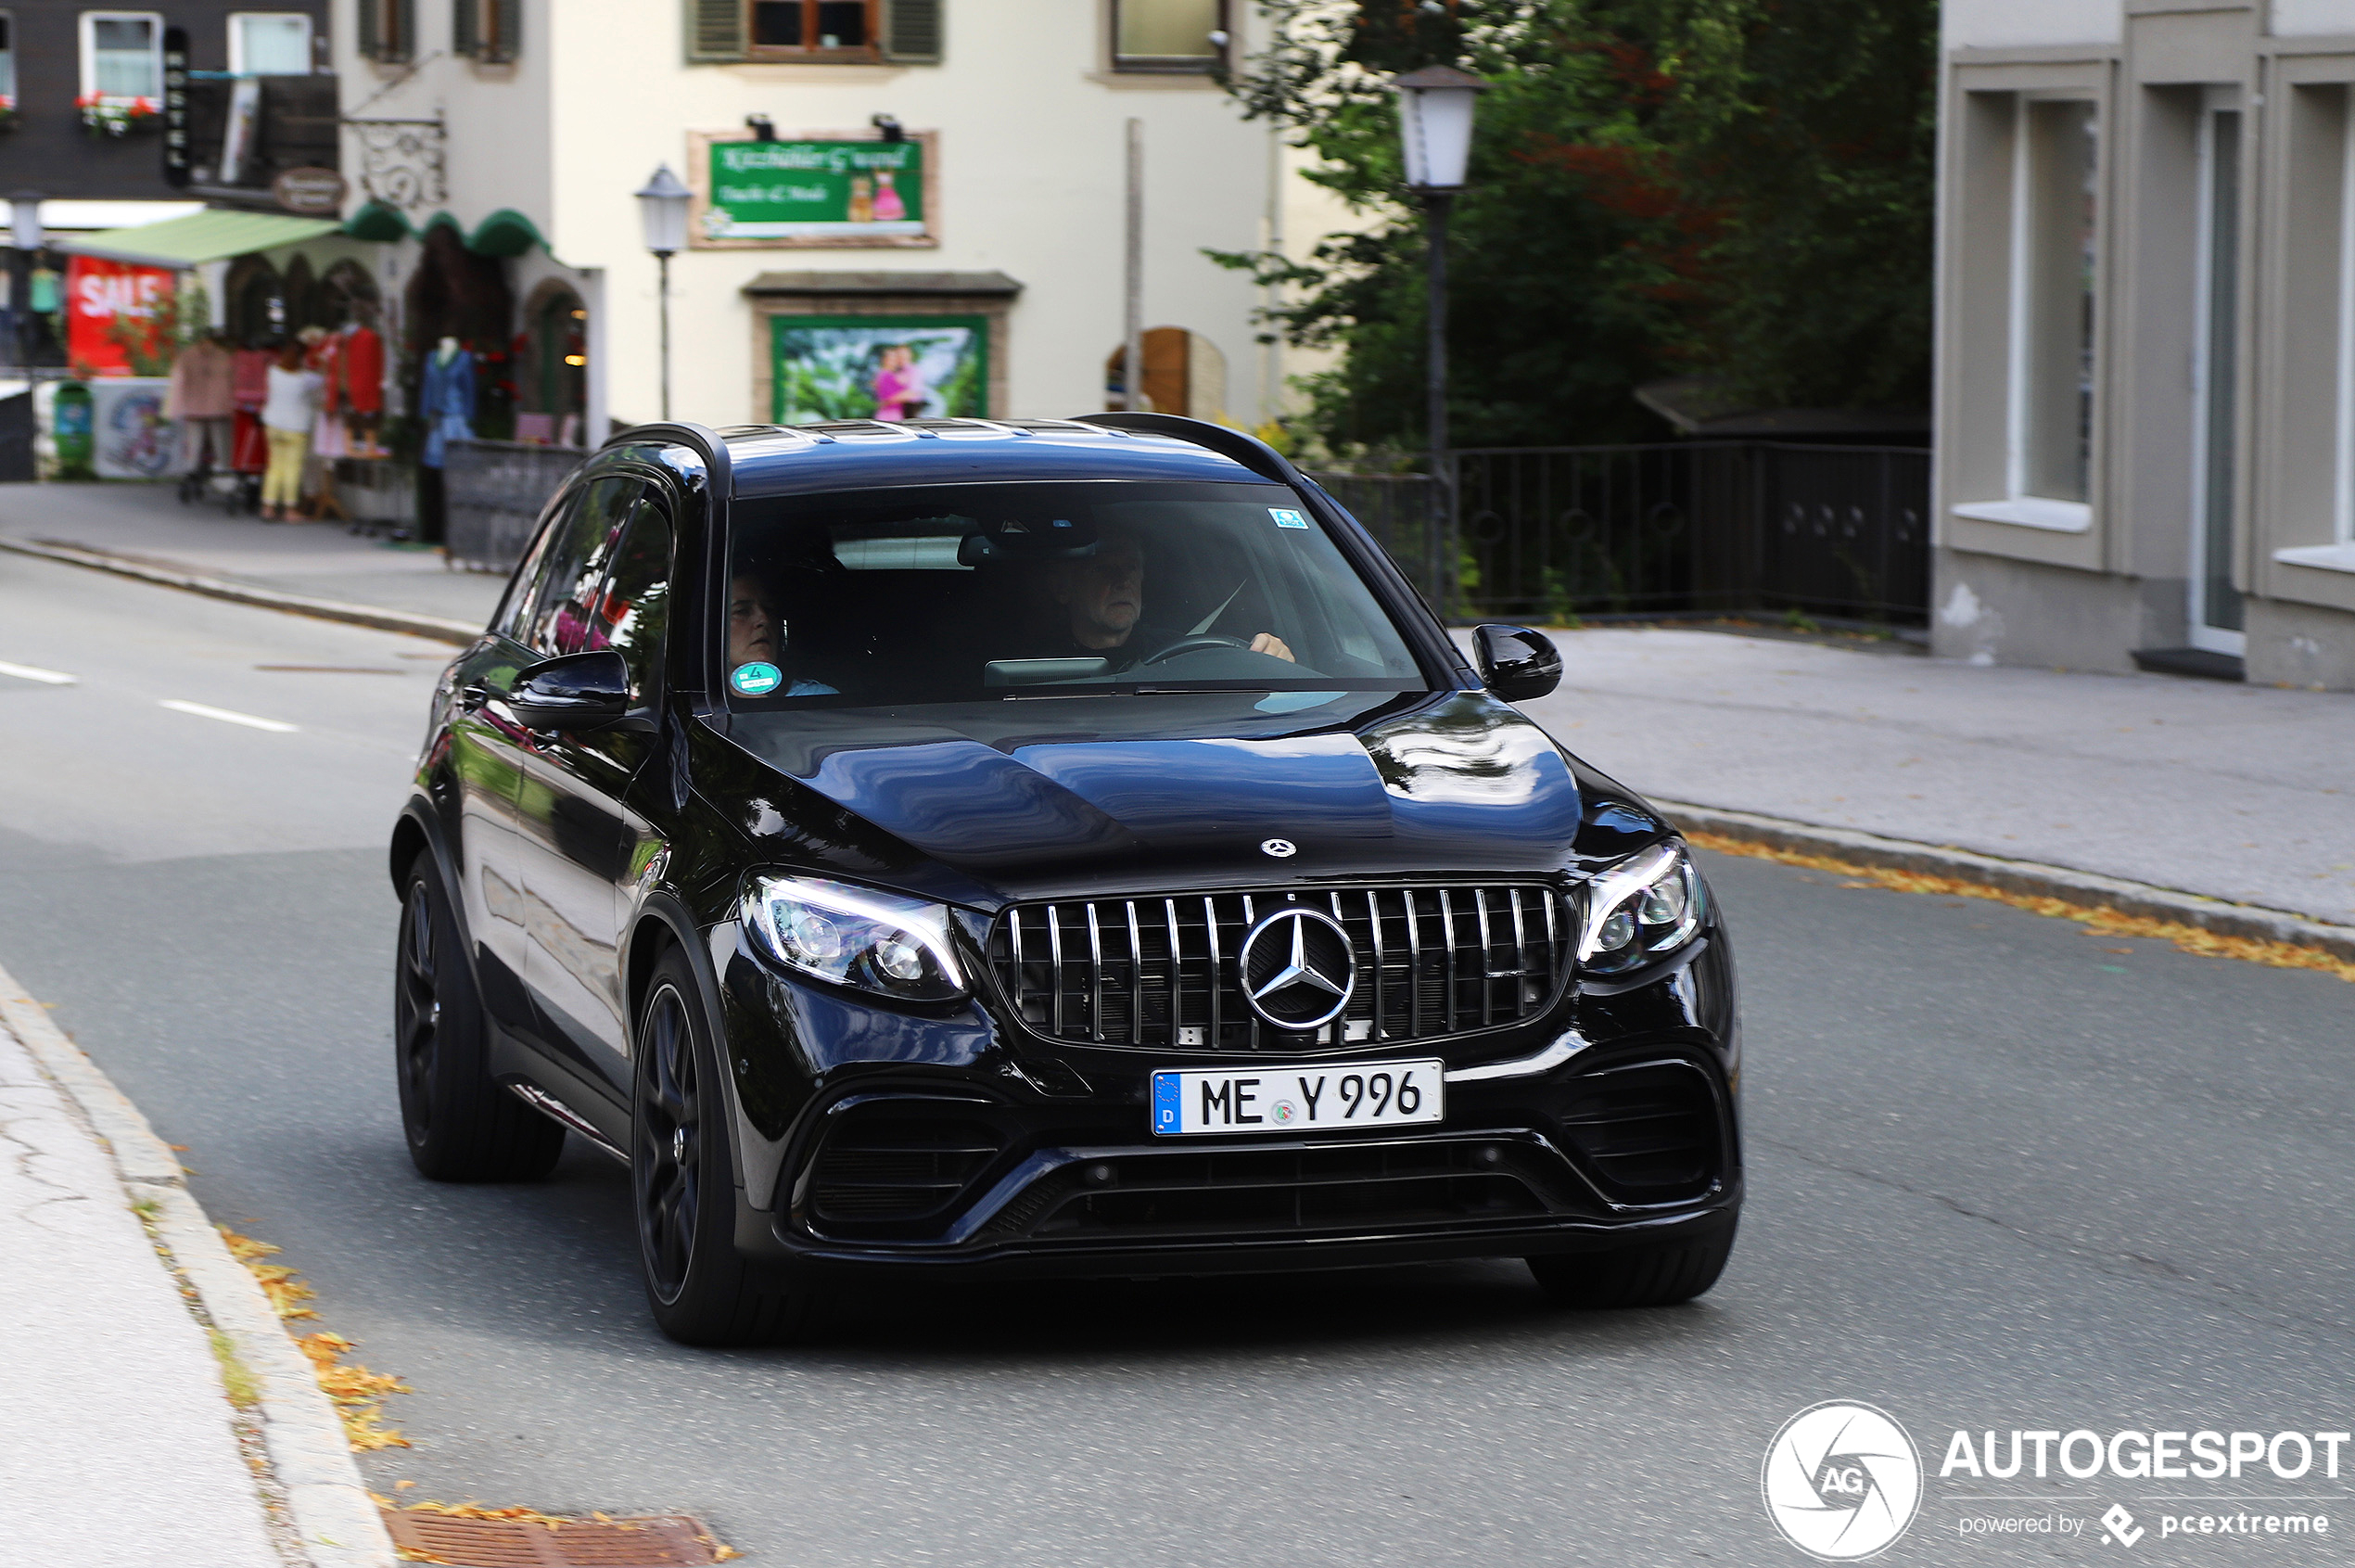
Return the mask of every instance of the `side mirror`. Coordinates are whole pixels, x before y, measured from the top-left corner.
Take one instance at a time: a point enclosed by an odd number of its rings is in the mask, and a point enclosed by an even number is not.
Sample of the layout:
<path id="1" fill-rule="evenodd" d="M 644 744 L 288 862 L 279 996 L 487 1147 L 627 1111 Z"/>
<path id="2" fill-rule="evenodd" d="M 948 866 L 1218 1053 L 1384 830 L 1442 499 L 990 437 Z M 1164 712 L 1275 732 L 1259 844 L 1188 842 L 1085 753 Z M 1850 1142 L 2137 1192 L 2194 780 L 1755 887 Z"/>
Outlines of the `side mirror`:
<path id="1" fill-rule="evenodd" d="M 505 703 L 527 728 L 544 733 L 592 731 L 615 725 L 627 716 L 631 705 L 629 669 L 619 651 L 601 649 L 547 659 L 520 669 Z"/>
<path id="2" fill-rule="evenodd" d="M 1550 639 L 1536 631 L 1518 626 L 1489 624 L 1477 627 L 1473 634 L 1476 666 L 1486 687 L 1508 702 L 1527 701 L 1551 694 L 1559 684 L 1562 674 L 1561 657 Z"/>

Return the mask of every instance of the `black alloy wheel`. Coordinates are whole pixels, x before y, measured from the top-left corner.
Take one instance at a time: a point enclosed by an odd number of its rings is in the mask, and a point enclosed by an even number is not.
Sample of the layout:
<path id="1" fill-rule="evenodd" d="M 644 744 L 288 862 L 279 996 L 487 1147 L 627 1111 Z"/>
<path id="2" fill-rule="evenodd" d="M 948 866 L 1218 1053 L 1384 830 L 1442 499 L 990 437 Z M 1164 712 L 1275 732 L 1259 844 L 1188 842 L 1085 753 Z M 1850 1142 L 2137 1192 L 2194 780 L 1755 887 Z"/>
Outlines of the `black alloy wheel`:
<path id="1" fill-rule="evenodd" d="M 630 1151 L 633 1211 L 646 1294 L 656 1325 L 675 1341 L 700 1345 L 773 1344 L 793 1336 L 808 1321 L 810 1301 L 806 1292 L 789 1292 L 748 1267 L 734 1246 L 735 1192 L 724 1094 L 695 978 L 684 954 L 674 947 L 656 964 L 631 1045 L 635 1064 Z"/>
<path id="2" fill-rule="evenodd" d="M 488 1026 L 437 867 L 429 852 L 420 854 L 407 876 L 399 933 L 394 1006 L 396 1067 L 406 1141 L 416 1169 L 433 1180 L 488 1181 L 531 1179 L 546 1175 L 561 1155 L 566 1129 L 534 1111 L 491 1078 L 487 1065 Z"/>

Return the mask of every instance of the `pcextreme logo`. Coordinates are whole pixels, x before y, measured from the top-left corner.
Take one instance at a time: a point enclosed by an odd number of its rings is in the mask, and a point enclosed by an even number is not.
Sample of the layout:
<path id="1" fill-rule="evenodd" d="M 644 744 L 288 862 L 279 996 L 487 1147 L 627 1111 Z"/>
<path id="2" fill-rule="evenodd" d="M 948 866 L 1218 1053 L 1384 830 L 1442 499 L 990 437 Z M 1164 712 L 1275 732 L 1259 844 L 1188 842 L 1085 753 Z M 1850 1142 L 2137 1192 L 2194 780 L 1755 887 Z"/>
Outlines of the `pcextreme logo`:
<path id="1" fill-rule="evenodd" d="M 1768 1446 L 1762 1471 L 1762 1492 L 1768 1517 L 1795 1548 L 1824 1562 L 1849 1562 L 1871 1557 L 1899 1540 L 1912 1523 L 1921 1501 L 1923 1472 L 1918 1452 L 1907 1433 L 1892 1417 L 1871 1406 L 1847 1401 L 1827 1401 L 1803 1409 L 1785 1423 Z"/>

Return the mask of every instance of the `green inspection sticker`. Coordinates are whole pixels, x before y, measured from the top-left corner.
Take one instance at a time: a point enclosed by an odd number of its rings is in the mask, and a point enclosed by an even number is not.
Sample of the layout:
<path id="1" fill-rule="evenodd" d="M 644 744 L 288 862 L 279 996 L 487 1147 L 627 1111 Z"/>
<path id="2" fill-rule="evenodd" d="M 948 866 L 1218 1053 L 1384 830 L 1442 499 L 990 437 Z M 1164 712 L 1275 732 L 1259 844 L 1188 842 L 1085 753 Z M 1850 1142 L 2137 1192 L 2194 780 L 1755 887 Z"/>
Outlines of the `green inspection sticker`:
<path id="1" fill-rule="evenodd" d="M 1279 528 L 1306 529 L 1310 525 L 1304 514 L 1297 510 L 1272 508 L 1267 509 L 1271 517 Z"/>
<path id="2" fill-rule="evenodd" d="M 783 683 L 782 670 L 774 664 L 764 662 L 751 662 L 736 667 L 730 674 L 730 682 L 733 690 L 742 695 L 756 696 L 770 694 Z"/>

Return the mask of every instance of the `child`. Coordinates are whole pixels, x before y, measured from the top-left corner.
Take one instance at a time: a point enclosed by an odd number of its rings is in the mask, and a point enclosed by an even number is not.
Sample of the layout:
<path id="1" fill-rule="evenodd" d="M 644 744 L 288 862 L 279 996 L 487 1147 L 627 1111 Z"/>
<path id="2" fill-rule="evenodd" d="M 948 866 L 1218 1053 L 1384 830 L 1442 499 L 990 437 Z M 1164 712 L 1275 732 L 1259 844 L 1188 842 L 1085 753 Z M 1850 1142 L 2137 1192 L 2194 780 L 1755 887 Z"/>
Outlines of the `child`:
<path id="1" fill-rule="evenodd" d="M 907 344 L 885 345 L 881 351 L 880 366 L 873 383 L 877 420 L 896 421 L 919 417 L 929 402 L 929 390 L 916 363 L 912 349 Z"/>

